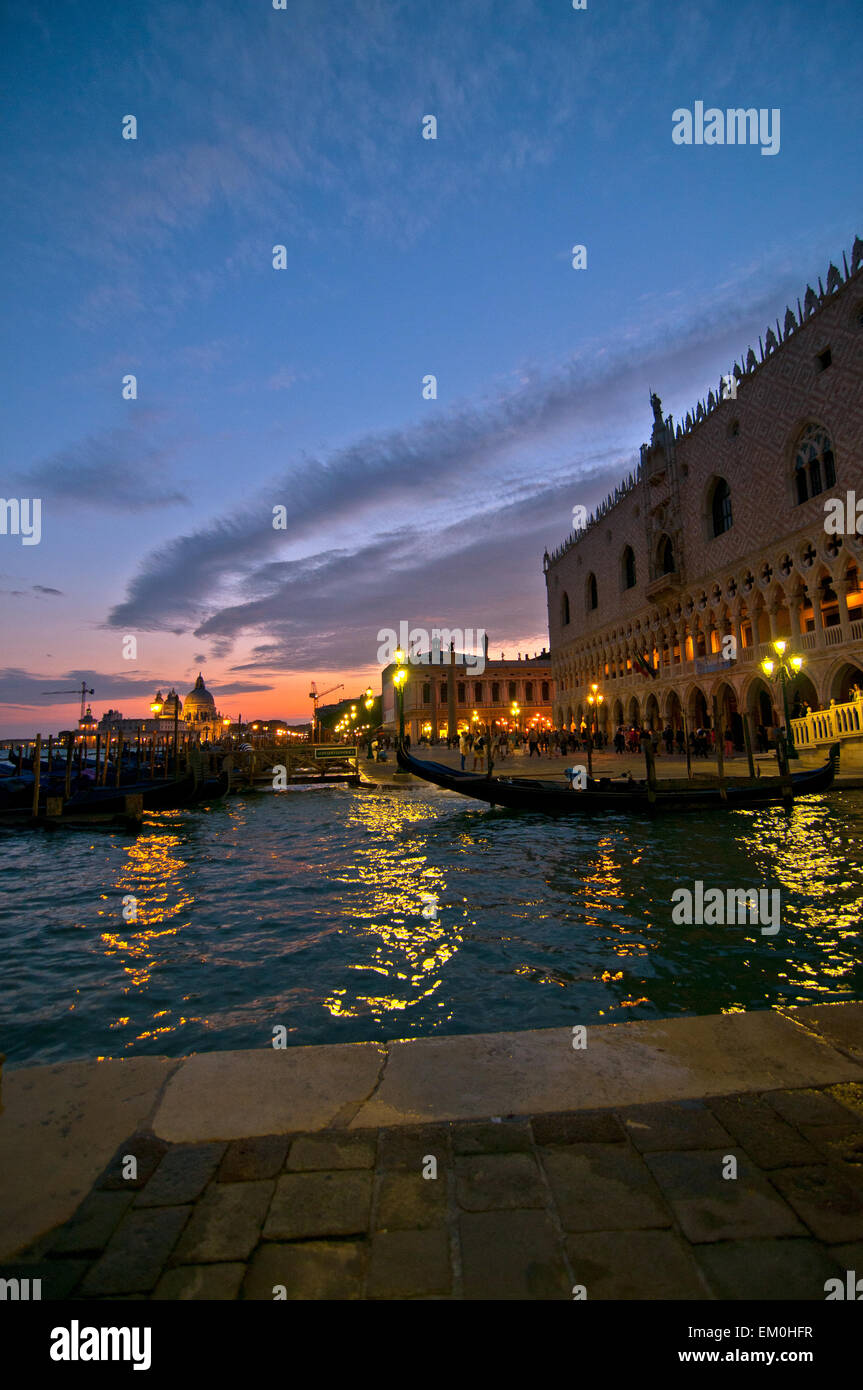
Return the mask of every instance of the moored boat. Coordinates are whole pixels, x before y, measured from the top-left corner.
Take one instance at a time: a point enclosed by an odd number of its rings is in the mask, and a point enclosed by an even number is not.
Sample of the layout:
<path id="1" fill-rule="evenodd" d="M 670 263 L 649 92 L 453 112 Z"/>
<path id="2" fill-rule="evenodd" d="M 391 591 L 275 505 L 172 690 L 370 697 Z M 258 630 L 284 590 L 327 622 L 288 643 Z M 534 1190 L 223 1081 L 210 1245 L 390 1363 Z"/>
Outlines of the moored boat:
<path id="1" fill-rule="evenodd" d="M 652 783 L 645 780 L 614 780 L 610 778 L 586 778 L 582 788 L 550 781 L 513 777 L 495 777 L 458 771 L 442 764 L 420 760 L 398 747 L 397 756 L 401 769 L 435 785 L 493 806 L 554 816 L 577 816 L 600 811 L 641 812 L 649 814 L 707 808 L 732 809 L 788 801 L 827 790 L 833 783 L 839 760 L 839 743 L 830 746 L 827 763 L 818 768 L 776 776 L 717 780 L 659 779 Z"/>

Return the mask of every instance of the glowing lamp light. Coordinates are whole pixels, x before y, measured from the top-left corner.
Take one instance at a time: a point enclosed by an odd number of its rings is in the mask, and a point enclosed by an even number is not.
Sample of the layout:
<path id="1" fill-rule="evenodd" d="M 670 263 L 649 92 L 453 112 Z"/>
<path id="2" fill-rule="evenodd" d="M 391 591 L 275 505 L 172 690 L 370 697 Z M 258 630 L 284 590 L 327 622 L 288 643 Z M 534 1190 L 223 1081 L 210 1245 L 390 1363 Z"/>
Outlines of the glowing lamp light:
<path id="1" fill-rule="evenodd" d="M 762 669 L 768 677 L 772 675 L 775 663 L 767 657 L 761 663 Z"/>
<path id="2" fill-rule="evenodd" d="M 793 669 L 797 672 L 799 672 L 803 664 L 803 657 L 799 656 L 794 656 L 790 659 L 790 663 Z"/>
<path id="3" fill-rule="evenodd" d="M 780 656 L 784 655 L 787 645 L 785 641 L 781 639 L 775 639 L 773 645 L 775 650 Z"/>

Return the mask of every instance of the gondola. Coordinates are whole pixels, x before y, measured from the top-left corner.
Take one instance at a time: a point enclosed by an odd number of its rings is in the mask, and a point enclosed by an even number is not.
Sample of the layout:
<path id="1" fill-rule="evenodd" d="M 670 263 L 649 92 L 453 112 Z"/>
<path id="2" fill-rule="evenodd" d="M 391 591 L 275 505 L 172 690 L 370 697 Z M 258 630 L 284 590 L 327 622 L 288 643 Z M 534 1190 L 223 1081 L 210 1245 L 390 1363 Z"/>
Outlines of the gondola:
<path id="1" fill-rule="evenodd" d="M 191 799 L 192 803 L 209 802 L 223 799 L 227 794 L 230 787 L 231 776 L 230 771 L 224 771 L 218 775 L 202 777 L 196 784 Z"/>
<path id="2" fill-rule="evenodd" d="M 631 813 L 677 812 L 705 808 L 734 809 L 793 800 L 800 796 L 823 792 L 832 785 L 839 763 L 839 743 L 830 746 L 827 762 L 819 768 L 777 776 L 696 782 L 678 778 L 656 780 L 652 786 L 645 780 L 619 781 L 608 778 L 588 778 L 582 790 L 550 781 L 513 777 L 494 777 L 458 771 L 437 763 L 419 760 L 398 746 L 397 757 L 401 769 L 435 785 L 494 806 L 555 816 L 575 816 L 609 810 Z"/>
<path id="3" fill-rule="evenodd" d="M 124 816 L 126 812 L 126 797 L 140 795 L 145 810 L 162 810 L 182 807 L 194 800 L 195 786 L 193 777 L 188 775 L 178 779 L 164 779 L 123 785 L 119 787 L 86 785 L 75 790 L 66 799 L 64 781 L 51 779 L 40 787 L 39 808 L 42 815 L 46 812 L 48 797 L 63 798 L 62 819 L 73 817 L 78 821 L 89 818 L 98 819 Z M 19 820 L 22 815 L 32 815 L 34 779 L 32 774 L 27 778 L 6 778 L 0 789 L 0 820 Z"/>

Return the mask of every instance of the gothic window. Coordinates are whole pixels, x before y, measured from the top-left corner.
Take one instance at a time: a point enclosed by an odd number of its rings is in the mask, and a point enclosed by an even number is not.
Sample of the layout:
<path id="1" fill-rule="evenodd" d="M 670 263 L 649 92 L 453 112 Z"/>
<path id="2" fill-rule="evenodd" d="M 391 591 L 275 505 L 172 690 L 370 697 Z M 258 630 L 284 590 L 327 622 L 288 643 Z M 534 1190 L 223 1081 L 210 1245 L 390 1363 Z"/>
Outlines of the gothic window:
<path id="1" fill-rule="evenodd" d="M 658 553 L 660 575 L 670 574 L 675 572 L 675 561 L 672 543 L 669 537 L 663 536 L 660 542 Z"/>
<path id="2" fill-rule="evenodd" d="M 711 506 L 712 520 L 712 533 L 715 538 L 729 530 L 732 525 L 732 513 L 731 494 L 729 486 L 725 479 L 719 478 L 714 486 Z"/>
<path id="3" fill-rule="evenodd" d="M 561 602 L 561 619 L 563 627 L 569 625 L 570 621 L 570 605 L 568 593 L 564 591 Z"/>
<path id="4" fill-rule="evenodd" d="M 818 495 L 835 484 L 835 462 L 830 437 L 820 425 L 810 425 L 804 432 L 796 448 L 794 471 L 796 498 L 798 504 Z"/>
<path id="5" fill-rule="evenodd" d="M 598 592 L 595 574 L 591 573 L 588 577 L 587 582 L 587 607 L 589 611 L 597 609 L 598 605 Z"/>
<path id="6" fill-rule="evenodd" d="M 623 589 L 627 590 L 636 586 L 636 571 L 635 556 L 633 548 L 627 544 L 624 550 L 622 560 L 622 573 Z"/>

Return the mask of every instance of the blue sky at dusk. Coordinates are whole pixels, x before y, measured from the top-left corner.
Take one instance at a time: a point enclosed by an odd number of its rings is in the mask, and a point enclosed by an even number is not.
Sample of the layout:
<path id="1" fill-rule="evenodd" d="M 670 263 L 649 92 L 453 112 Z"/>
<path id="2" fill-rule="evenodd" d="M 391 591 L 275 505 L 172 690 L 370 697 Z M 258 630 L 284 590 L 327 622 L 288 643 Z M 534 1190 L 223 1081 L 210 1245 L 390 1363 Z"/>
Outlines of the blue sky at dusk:
<path id="1" fill-rule="evenodd" d="M 547 638 L 542 554 L 568 534 L 573 504 L 594 505 L 632 465 L 651 425 L 650 389 L 680 418 L 860 233 L 863 9 L 858 0 L 632 3 L 593 0 L 580 12 L 567 0 L 299 0 L 232 3 L 10 3 L 3 19 L 4 142 L 2 496 L 42 498 L 41 544 L 0 534 L 0 735 L 66 728 L 78 704 L 39 695 L 88 676 L 95 708 L 143 715 L 156 686 L 189 689 L 200 667 L 225 713 L 307 718 L 309 679 L 357 690 L 376 675 L 377 630 L 391 625 L 486 628 L 493 653 L 537 650 Z M 770 157 L 755 146 L 675 146 L 671 113 L 700 99 L 706 106 L 780 108 L 781 150 Z M 571 268 L 573 244 L 587 245 L 587 270 Z M 138 400 L 121 399 L 125 374 L 137 376 Z M 287 506 L 288 530 L 272 529 L 272 508 Z M 121 138 L 124 115 L 136 115 L 138 140 Z M 138 660 L 122 659 L 125 635 L 137 635 Z M 438 139 L 422 139 L 424 115 L 437 117 Z M 437 400 L 422 399 L 422 379 L 437 376 Z M 273 245 L 287 247 L 287 269 L 273 270 Z"/>

